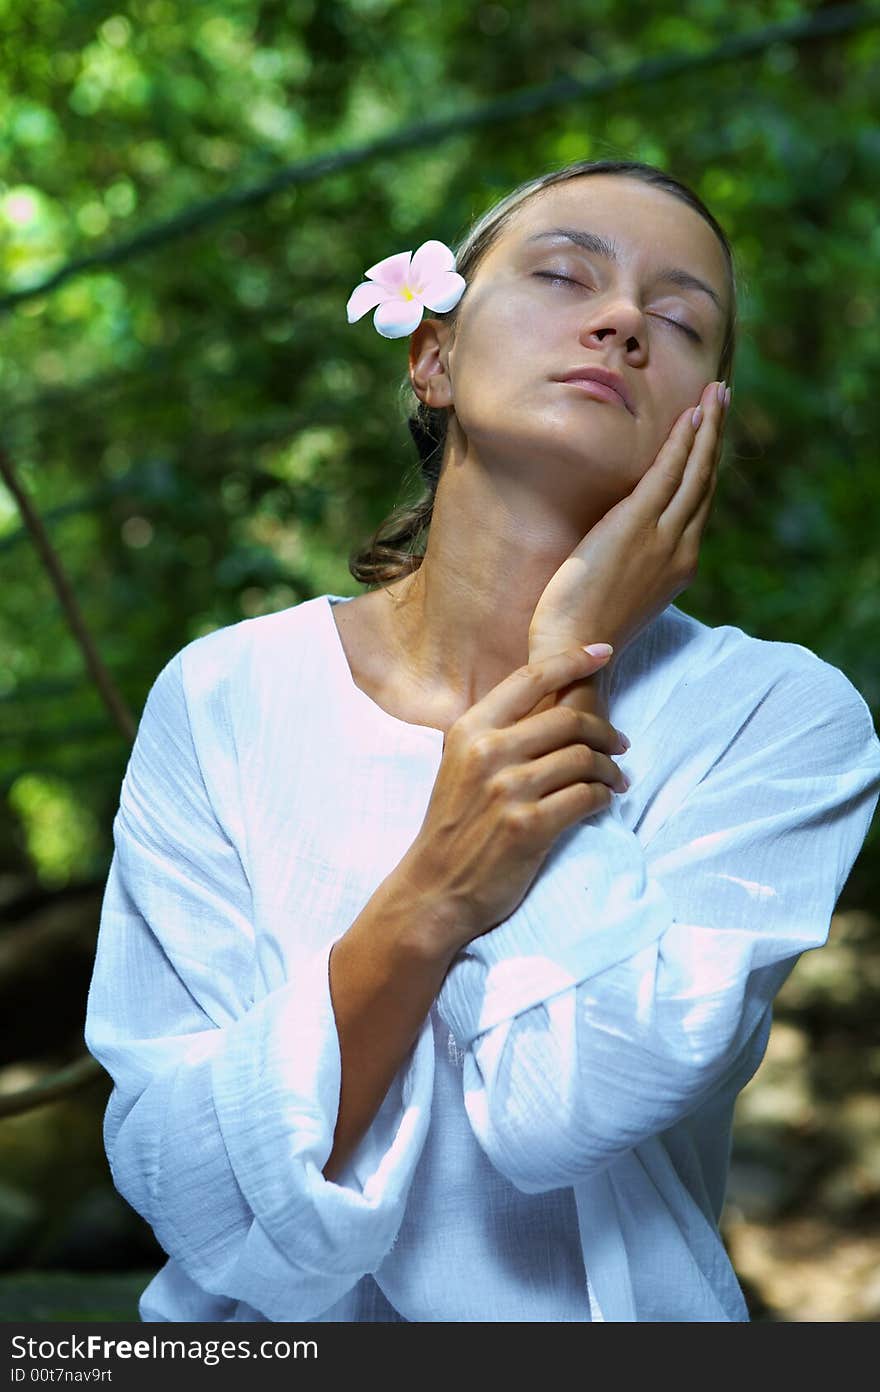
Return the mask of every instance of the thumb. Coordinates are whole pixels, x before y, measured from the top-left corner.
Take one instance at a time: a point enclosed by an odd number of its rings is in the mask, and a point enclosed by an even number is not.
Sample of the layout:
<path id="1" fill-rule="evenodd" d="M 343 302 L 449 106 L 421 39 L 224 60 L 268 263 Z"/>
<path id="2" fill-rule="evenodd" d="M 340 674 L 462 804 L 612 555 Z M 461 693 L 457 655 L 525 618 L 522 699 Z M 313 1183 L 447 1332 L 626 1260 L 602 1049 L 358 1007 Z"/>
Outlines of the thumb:
<path id="1" fill-rule="evenodd" d="M 599 642 L 586 645 L 582 645 L 582 650 L 594 658 L 605 661 L 612 655 L 614 650 L 611 644 Z"/>

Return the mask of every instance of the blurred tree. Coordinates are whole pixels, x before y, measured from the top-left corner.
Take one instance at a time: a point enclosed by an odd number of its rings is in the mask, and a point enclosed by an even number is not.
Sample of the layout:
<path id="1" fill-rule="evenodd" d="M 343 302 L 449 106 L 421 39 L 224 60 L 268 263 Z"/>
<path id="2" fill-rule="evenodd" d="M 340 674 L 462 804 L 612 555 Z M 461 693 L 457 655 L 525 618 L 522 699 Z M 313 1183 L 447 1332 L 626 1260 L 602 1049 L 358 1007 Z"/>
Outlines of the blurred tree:
<path id="1" fill-rule="evenodd" d="M 727 229 L 737 249 L 741 286 L 741 336 L 723 473 L 697 579 L 680 603 L 708 624 L 733 623 L 759 637 L 801 643 L 846 671 L 876 713 L 879 706 L 880 482 L 877 472 L 880 240 L 877 230 L 879 13 L 867 6 L 691 0 L 666 13 L 651 0 L 467 5 L 460 0 L 285 0 L 62 5 L 5 0 L 0 50 L 0 206 L 2 439 L 65 565 L 99 651 L 135 715 L 162 664 L 193 636 L 324 592 L 355 593 L 346 557 L 395 504 L 413 448 L 396 403 L 406 347 L 346 322 L 344 303 L 370 263 L 435 236 L 453 245 L 475 216 L 518 181 L 576 158 L 641 158 L 693 184 Z M 9 494 L 0 488 L 0 795 L 8 838 L 0 867 L 3 902 L 37 913 L 34 895 L 102 885 L 128 744 L 108 717 Z M 880 836 L 875 824 L 840 907 L 875 908 L 880 890 Z M 56 1066 L 68 1062 L 82 1042 L 69 1035 L 52 1041 Z M 89 263 L 42 293 L 25 293 L 81 259 Z M 17 925 L 10 914 L 0 930 L 11 948 Z"/>

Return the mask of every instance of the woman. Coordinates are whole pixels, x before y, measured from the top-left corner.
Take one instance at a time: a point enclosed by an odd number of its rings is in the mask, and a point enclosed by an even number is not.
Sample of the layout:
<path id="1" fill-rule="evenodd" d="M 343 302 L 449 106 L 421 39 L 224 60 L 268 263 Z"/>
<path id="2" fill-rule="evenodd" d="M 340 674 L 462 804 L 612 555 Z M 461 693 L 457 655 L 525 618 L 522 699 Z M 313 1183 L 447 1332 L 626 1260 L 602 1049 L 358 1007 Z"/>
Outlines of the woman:
<path id="1" fill-rule="evenodd" d="M 800 645 L 758 640 L 732 625 L 709 628 L 670 603 L 693 578 L 714 488 L 734 345 L 735 281 L 727 238 L 698 197 L 645 164 L 579 163 L 524 184 L 481 218 L 455 259 L 466 293 L 410 332 L 409 376 L 420 405 L 413 427 L 429 492 L 351 563 L 355 578 L 380 587 L 346 602 L 331 594 L 197 638 L 168 662 L 151 689 L 123 784 L 86 1023 L 86 1044 L 114 1078 L 104 1135 L 116 1188 L 150 1224 L 169 1259 L 140 1299 L 143 1320 L 450 1321 L 738 1321 L 748 1313 L 718 1232 L 735 1099 L 764 1056 L 773 999 L 801 951 L 821 944 L 880 795 L 880 746 L 864 701 L 845 675 Z M 566 379 L 595 367 L 614 375 L 610 394 Z M 626 786 L 619 768 L 620 730 L 630 736 Z M 407 549 L 430 521 L 424 559 Z M 582 650 L 611 643 L 614 658 Z"/>

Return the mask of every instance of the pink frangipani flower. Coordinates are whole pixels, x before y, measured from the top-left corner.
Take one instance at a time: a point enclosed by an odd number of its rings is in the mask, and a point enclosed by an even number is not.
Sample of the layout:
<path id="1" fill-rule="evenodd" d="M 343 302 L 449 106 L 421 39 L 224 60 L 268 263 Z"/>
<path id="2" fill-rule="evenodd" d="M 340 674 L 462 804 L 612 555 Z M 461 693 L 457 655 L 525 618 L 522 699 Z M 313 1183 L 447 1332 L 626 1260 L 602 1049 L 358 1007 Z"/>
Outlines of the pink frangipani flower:
<path id="1" fill-rule="evenodd" d="M 392 254 L 369 268 L 364 274 L 369 278 L 357 286 L 351 295 L 346 306 L 348 322 L 352 323 L 378 305 L 372 321 L 379 334 L 387 338 L 397 338 L 411 334 L 421 321 L 425 308 L 440 314 L 457 305 L 466 287 L 466 280 L 454 270 L 455 258 L 450 248 L 438 240 L 427 240 L 413 254 L 408 251 Z"/>

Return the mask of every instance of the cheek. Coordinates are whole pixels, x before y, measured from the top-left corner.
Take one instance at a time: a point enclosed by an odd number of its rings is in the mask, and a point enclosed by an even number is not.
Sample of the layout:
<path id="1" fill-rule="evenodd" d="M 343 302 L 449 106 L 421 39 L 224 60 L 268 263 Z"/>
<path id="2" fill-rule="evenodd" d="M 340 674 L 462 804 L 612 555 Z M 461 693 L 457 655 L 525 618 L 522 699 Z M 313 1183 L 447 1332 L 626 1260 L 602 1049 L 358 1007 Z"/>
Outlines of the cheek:
<path id="1" fill-rule="evenodd" d="M 679 362 L 671 364 L 657 385 L 654 400 L 656 404 L 658 421 L 666 423 L 667 431 L 671 429 L 676 420 L 688 406 L 695 408 L 699 403 L 703 392 L 711 379 L 704 365 Z"/>
<path id="2" fill-rule="evenodd" d="M 657 399 L 653 413 L 643 415 L 638 436 L 640 443 L 638 452 L 641 471 L 650 466 L 667 443 L 681 415 L 688 407 L 693 408 L 699 401 L 702 384 L 698 379 L 692 389 L 682 388 L 681 381 L 670 389 L 668 396 Z"/>
<path id="3" fill-rule="evenodd" d="M 467 375 L 468 381 L 493 398 L 506 397 L 511 404 L 540 388 L 541 384 L 572 361 L 572 349 L 566 351 L 559 325 L 554 325 L 549 314 L 536 312 L 536 305 L 511 295 L 506 301 L 485 307 L 485 311 L 474 316 L 459 344 L 457 356 L 452 360 L 452 371 Z"/>
<path id="4" fill-rule="evenodd" d="M 537 343 L 548 340 L 562 328 L 558 320 L 554 328 L 554 319 L 535 298 L 520 286 L 508 285 L 503 293 L 500 289 L 495 289 L 472 301 L 461 327 L 461 339 L 476 351 L 494 357 L 501 353 L 514 353 L 519 356 L 527 356 Z"/>

